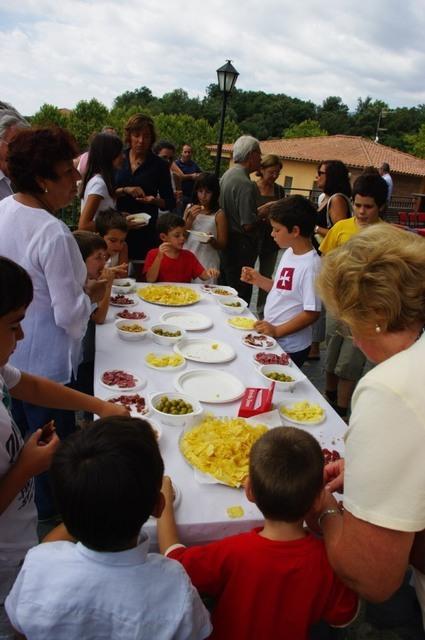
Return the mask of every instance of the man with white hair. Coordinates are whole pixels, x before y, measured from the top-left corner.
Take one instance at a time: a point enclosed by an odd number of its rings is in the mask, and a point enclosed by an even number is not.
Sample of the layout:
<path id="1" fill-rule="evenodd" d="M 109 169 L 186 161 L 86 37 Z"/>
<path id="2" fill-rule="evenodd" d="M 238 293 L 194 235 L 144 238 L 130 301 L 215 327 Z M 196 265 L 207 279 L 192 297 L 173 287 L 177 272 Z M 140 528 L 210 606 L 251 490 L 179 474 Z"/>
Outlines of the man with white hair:
<path id="1" fill-rule="evenodd" d="M 28 122 L 21 116 L 17 110 L 7 103 L 0 101 L 0 200 L 12 194 L 13 192 L 8 174 L 7 162 L 8 144 L 20 128 L 29 126 Z"/>
<path id="2" fill-rule="evenodd" d="M 252 291 L 252 285 L 240 281 L 241 270 L 243 266 L 254 266 L 257 255 L 257 238 L 258 218 L 255 187 L 249 176 L 260 168 L 261 152 L 258 140 L 250 136 L 244 135 L 237 139 L 233 148 L 233 159 L 235 164 L 223 174 L 220 184 L 221 188 L 220 203 L 228 221 L 228 243 L 222 254 L 222 273 L 228 285 L 234 287 L 240 296 L 249 303 Z"/>
<path id="3" fill-rule="evenodd" d="M 383 162 L 379 170 L 379 172 L 381 176 L 386 182 L 388 186 L 387 204 L 389 205 L 391 200 L 393 189 L 393 182 L 392 178 L 390 174 L 390 167 L 388 163 L 387 162 Z"/>

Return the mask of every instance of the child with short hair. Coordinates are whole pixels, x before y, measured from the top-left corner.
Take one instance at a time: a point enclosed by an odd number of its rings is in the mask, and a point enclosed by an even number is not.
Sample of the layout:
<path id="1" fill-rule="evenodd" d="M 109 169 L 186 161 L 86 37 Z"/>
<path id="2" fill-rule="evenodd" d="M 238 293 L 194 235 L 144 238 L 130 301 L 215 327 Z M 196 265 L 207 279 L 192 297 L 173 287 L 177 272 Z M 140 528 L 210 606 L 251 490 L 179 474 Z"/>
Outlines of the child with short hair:
<path id="1" fill-rule="evenodd" d="M 157 248 L 151 249 L 146 256 L 143 270 L 148 282 L 172 282 L 189 283 L 197 277 L 204 281 L 218 277 L 219 271 L 214 268 L 205 269 L 192 252 L 183 248 L 186 238 L 185 223 L 184 219 L 174 213 L 166 213 L 159 217 L 157 223 L 157 230 L 162 244 Z"/>
<path id="2" fill-rule="evenodd" d="M 279 427 L 271 429 L 255 442 L 250 453 L 249 475 L 245 487 L 247 498 L 258 506 L 265 519 L 263 527 L 204 545 L 187 548 L 179 543 L 172 505 L 172 487 L 169 479 L 164 478 L 163 488 L 166 504 L 157 524 L 160 549 L 167 557 L 180 561 L 188 573 L 194 585 L 201 593 L 217 599 L 212 613 L 213 631 L 211 638 L 223 640 L 250 640 L 254 638 L 287 638 L 291 640 L 307 640 L 311 626 L 322 619 L 334 626 L 345 626 L 355 618 L 358 605 L 358 597 L 336 577 L 327 559 L 325 546 L 322 540 L 303 529 L 303 520 L 315 503 L 320 504 L 323 488 L 323 455 L 319 444 L 311 435 L 297 428 Z"/>
<path id="3" fill-rule="evenodd" d="M 315 291 L 315 280 L 320 268 L 320 259 L 311 242 L 316 219 L 316 210 L 310 201 L 298 194 L 271 204 L 269 217 L 272 228 L 272 236 L 279 247 L 286 249 L 277 268 L 274 281 L 262 275 L 251 267 L 242 267 L 241 281 L 255 285 L 268 292 L 264 312 L 264 320 L 256 322 L 254 330 L 276 338 L 282 349 L 288 353 L 296 365 L 301 367 L 308 355 L 312 340 L 312 325 L 320 315 L 321 303 Z"/>
<path id="4" fill-rule="evenodd" d="M 105 209 L 97 214 L 95 221 L 95 230 L 105 241 L 107 245 L 107 253 L 108 257 L 107 266 L 115 269 L 116 277 L 127 277 L 128 273 L 128 247 L 126 241 L 128 230 L 128 225 L 125 216 L 121 213 L 114 209 Z"/>
<path id="5" fill-rule="evenodd" d="M 30 277 L 22 267 L 7 258 L 0 257 L 0 637 L 13 638 L 13 633 L 4 611 L 4 599 L 11 587 L 27 550 L 38 543 L 37 530 L 37 512 L 34 500 L 34 477 L 47 469 L 59 441 L 55 434 L 45 435 L 40 427 L 25 443 L 11 413 L 11 397 L 38 405 L 55 409 L 86 410 L 101 415 L 125 414 L 122 408 L 93 397 L 82 394 L 63 385 L 41 377 L 22 372 L 7 363 L 18 342 L 23 338 L 21 323 L 25 316 L 25 312 L 33 297 L 33 287 Z"/>
<path id="6" fill-rule="evenodd" d="M 67 531 L 79 542 L 57 541 L 39 545 L 27 554 L 23 567 L 6 601 L 7 612 L 15 629 L 29 638 L 54 638 L 58 640 L 79 640 L 83 638 L 100 638 L 153 640 L 157 638 L 195 640 L 207 637 L 211 631 L 209 615 L 182 567 L 154 553 L 148 553 L 149 538 L 140 530 L 151 514 L 158 517 L 163 509 L 164 499 L 161 493 L 163 463 L 155 435 L 149 423 L 142 419 L 126 417 L 98 420 L 86 429 L 76 433 L 60 444 L 52 462 L 51 473 L 53 492 Z"/>

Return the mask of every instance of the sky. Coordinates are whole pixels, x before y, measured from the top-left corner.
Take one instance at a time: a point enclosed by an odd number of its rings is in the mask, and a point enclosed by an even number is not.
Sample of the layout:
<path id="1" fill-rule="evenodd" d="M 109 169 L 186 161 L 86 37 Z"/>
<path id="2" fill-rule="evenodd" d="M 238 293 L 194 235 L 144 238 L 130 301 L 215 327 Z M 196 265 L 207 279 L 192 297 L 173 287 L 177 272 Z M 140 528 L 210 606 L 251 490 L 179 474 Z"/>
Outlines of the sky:
<path id="1" fill-rule="evenodd" d="M 230 58 L 240 74 L 237 84 L 239 89 L 283 93 L 320 104 L 327 96 L 337 95 L 354 110 L 358 97 L 384 100 L 392 107 L 425 104 L 425 14 L 423 0 L 282 0 L 206 0 L 187 2 L 170 0 L 0 0 L 0 55 L 1 83 L 0 100 L 9 102 L 24 115 L 32 115 L 45 103 L 72 109 L 79 100 L 96 98 L 111 108 L 114 98 L 128 90 L 148 86 L 156 97 L 177 88 L 185 89 L 191 97 L 203 97 L 207 86 L 217 81 L 216 70 Z"/>

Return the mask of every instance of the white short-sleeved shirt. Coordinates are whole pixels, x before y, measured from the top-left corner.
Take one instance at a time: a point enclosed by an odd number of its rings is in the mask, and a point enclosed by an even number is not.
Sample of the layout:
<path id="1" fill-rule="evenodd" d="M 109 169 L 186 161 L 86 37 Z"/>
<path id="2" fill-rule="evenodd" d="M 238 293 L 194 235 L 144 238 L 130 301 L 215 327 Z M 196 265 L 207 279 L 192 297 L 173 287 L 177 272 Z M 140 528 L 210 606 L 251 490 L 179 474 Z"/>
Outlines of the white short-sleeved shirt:
<path id="1" fill-rule="evenodd" d="M 264 319 L 274 325 L 281 324 L 290 320 L 303 311 L 321 311 L 321 302 L 315 291 L 315 281 L 320 269 L 320 258 L 315 250 L 300 255 L 294 254 L 292 249 L 288 248 L 284 253 L 278 266 L 272 288 L 267 296 L 264 312 Z M 311 345 L 312 337 L 312 327 L 309 326 L 293 334 L 280 338 L 278 342 L 284 350 L 290 353 L 295 353 L 304 349 Z"/>
<path id="2" fill-rule="evenodd" d="M 80 543 L 56 542 L 42 544 L 29 551 L 19 575 L 5 603 L 7 613 L 14 628 L 32 640 L 44 640 L 49 637 L 58 640 L 96 640 L 100 638 L 115 640 L 195 640 L 208 637 L 212 629 L 208 613 L 181 565 L 158 554 L 148 554 L 149 539 L 143 534 L 138 547 L 121 552 L 103 553 L 90 550 Z"/>
<path id="3" fill-rule="evenodd" d="M 9 362 L 20 370 L 47 377 L 61 383 L 69 383 L 73 369 L 76 375 L 81 341 L 86 331 L 90 313 L 90 300 L 83 290 L 88 273 L 74 237 L 66 225 L 45 210 L 26 206 L 16 201 L 13 195 L 0 201 L 0 254 L 13 260 L 26 269 L 32 280 L 34 288 L 34 298 L 27 310 L 22 326 L 25 336 L 18 344 Z"/>
<path id="4" fill-rule="evenodd" d="M 37 513 L 34 501 L 34 480 L 31 478 L 17 495 L 8 507 L 0 516 L 0 565 L 15 565 L 23 559 L 28 549 L 38 543 L 37 532 Z M 9 390 L 18 384 L 21 376 L 20 371 L 9 365 L 0 368 L 0 479 L 4 477 L 16 461 L 24 444 L 21 434 L 11 415 L 11 401 Z"/>
<path id="5" fill-rule="evenodd" d="M 344 486 L 344 507 L 357 518 L 393 530 L 411 532 L 421 532 L 425 526 L 425 337 L 424 335 L 410 347 L 376 366 L 361 379 L 353 395 L 350 426 L 346 434 L 346 456 Z M 425 575 L 417 573 L 416 580 L 419 584 L 417 591 L 423 612 L 425 612 Z"/>
<path id="6" fill-rule="evenodd" d="M 107 188 L 106 184 L 101 175 L 97 174 L 88 181 L 88 182 L 85 188 L 83 198 L 81 204 L 81 210 L 82 212 L 87 201 L 88 196 L 93 195 L 100 196 L 102 199 L 94 217 L 94 220 L 98 212 L 111 208 L 116 209 L 116 200 L 111 197 Z"/>

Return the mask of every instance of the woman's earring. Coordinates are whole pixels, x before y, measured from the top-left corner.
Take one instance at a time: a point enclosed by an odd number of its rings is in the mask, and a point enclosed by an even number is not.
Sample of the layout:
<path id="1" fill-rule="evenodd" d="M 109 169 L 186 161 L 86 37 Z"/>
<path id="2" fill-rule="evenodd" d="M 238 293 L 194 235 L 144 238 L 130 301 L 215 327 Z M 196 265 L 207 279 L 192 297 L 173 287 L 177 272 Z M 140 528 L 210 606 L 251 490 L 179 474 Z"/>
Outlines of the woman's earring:
<path id="1" fill-rule="evenodd" d="M 375 327 L 375 331 L 377 334 L 381 333 L 381 328 L 377 323 Z"/>
<path id="2" fill-rule="evenodd" d="M 47 186 L 44 190 L 44 193 L 48 193 L 48 191 Z"/>

